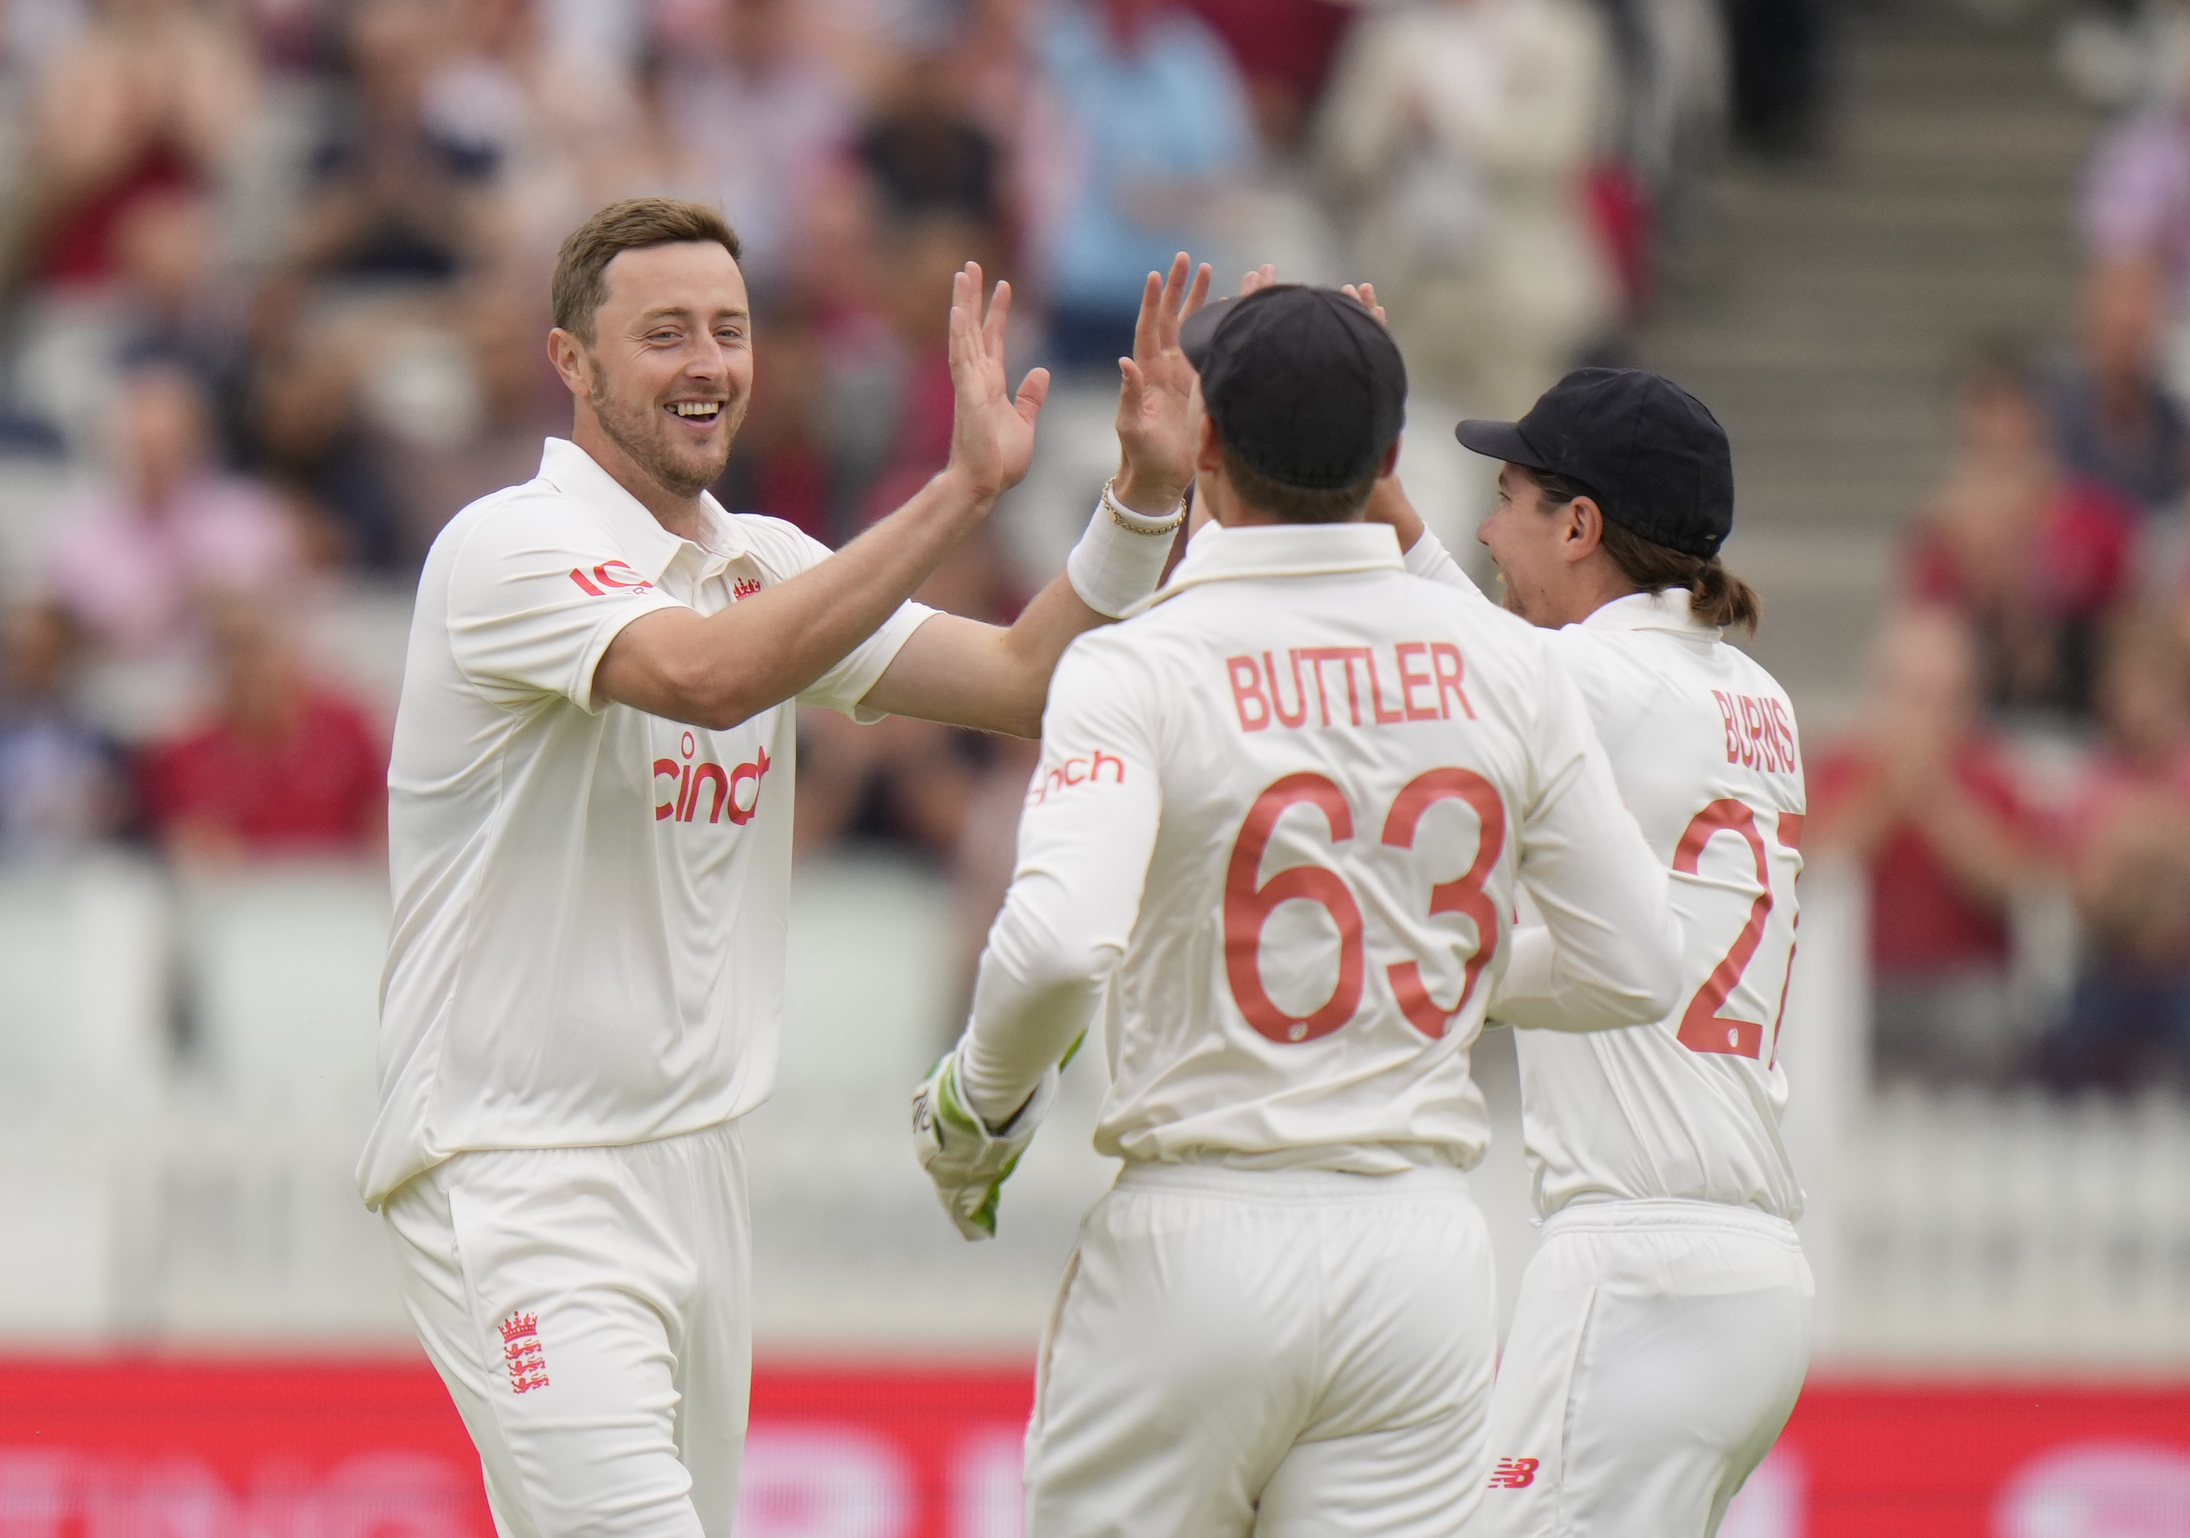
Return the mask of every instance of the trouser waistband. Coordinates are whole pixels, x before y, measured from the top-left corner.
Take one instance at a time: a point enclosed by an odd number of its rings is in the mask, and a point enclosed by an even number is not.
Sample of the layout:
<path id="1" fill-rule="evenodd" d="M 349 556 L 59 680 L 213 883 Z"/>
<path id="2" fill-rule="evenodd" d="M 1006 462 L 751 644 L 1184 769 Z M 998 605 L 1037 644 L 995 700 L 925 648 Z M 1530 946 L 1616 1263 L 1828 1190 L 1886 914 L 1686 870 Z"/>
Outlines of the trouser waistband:
<path id="1" fill-rule="evenodd" d="M 1358 1201 L 1436 1193 L 1466 1195 L 1471 1191 L 1466 1173 L 1447 1166 L 1417 1166 L 1392 1174 L 1369 1174 L 1313 1168 L 1247 1169 L 1225 1165 L 1136 1160 L 1125 1163 L 1115 1183 L 1118 1190 L 1187 1192 L 1247 1200 L 1292 1201 Z"/>
<path id="2" fill-rule="evenodd" d="M 1794 1226 L 1786 1220 L 1753 1208 L 1709 1201 L 1674 1198 L 1636 1198 L 1569 1205 L 1544 1220 L 1541 1230 L 1546 1238 L 1562 1233 L 1668 1229 L 1705 1229 L 1748 1233 L 1792 1244 L 1799 1244 Z"/>

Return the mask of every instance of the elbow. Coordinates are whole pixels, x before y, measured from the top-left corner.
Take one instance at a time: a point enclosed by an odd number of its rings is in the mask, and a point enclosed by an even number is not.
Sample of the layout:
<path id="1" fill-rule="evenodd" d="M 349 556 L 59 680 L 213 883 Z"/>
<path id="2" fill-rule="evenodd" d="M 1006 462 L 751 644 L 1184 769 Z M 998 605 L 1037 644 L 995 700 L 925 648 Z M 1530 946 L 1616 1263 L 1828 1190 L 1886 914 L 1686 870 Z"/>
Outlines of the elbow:
<path id="1" fill-rule="evenodd" d="M 1683 939 L 1678 922 L 1668 911 L 1660 927 L 1656 943 L 1639 950 L 1629 987 L 1618 995 L 1628 1014 L 1621 1024 L 1649 1023 L 1665 1019 L 1678 1007 L 1682 994 Z"/>
<path id="2" fill-rule="evenodd" d="M 685 664 L 665 673 L 660 685 L 672 708 L 661 713 L 709 730 L 724 731 L 741 725 L 764 708 L 732 680 L 721 677 L 722 670 Z"/>
<path id="3" fill-rule="evenodd" d="M 1031 959 L 1027 970 L 1029 983 L 1037 990 L 1054 995 L 1067 995 L 1083 991 L 1091 998 L 1115 968 L 1121 956 L 1119 948 L 1111 943 L 1059 938 Z"/>

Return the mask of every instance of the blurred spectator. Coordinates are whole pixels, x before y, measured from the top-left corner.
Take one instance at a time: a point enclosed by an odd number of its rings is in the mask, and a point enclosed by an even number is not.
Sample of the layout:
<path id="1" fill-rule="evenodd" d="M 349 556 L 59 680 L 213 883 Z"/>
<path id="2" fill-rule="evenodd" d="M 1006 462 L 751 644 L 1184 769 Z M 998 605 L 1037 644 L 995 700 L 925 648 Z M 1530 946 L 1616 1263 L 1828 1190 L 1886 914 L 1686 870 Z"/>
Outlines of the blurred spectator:
<path id="1" fill-rule="evenodd" d="M 905 717 L 862 728 L 835 712 L 807 711 L 801 714 L 796 841 L 808 856 L 846 838 L 898 842 L 943 865 L 951 878 L 967 944 L 963 958 L 969 968 L 1009 881 L 1008 855 L 999 874 L 994 845 L 994 817 L 1016 811 L 1032 766 L 1023 744 Z M 953 274 L 968 259 L 993 260 L 991 232 L 949 214 L 930 214 L 890 232 L 882 295 L 895 363 L 885 416 L 891 427 L 884 467 L 865 492 L 860 525 L 885 516 L 941 469 L 949 455 L 954 394 L 948 363 L 948 298 Z M 986 524 L 955 546 L 915 596 L 946 611 L 1008 624 L 1028 596 L 1016 588 L 993 527 Z M 775 435 L 766 448 L 781 473 L 787 445 Z M 791 391 L 812 390 L 814 381 L 793 376 Z M 795 368 L 817 361 L 816 350 L 797 360 Z"/>
<path id="2" fill-rule="evenodd" d="M 257 96 L 256 67 L 246 38 L 230 25 L 224 11 L 189 0 L 105 0 L 89 6 L 86 30 L 54 54 L 32 100 L 17 216 L 0 221 L 0 293 L 30 278 L 68 288 L 104 283 L 114 272 L 116 227 L 139 200 L 156 193 L 218 185 L 251 122 Z"/>
<path id="3" fill-rule="evenodd" d="M 627 187 L 600 187 L 593 168 L 620 159 L 640 123 L 630 82 L 614 57 L 573 57 L 559 45 L 542 12 L 542 0 L 460 0 L 452 6 L 458 47 L 434 67 L 421 88 L 419 114 L 434 141 L 464 149 L 495 168 L 498 215 L 509 222 L 500 239 L 519 263 L 518 279 L 545 283 L 562 237 L 605 201 L 630 194 Z"/>
<path id="4" fill-rule="evenodd" d="M 444 524 L 467 504 L 496 490 L 528 481 L 537 473 L 545 437 L 570 434 L 571 400 L 539 342 L 552 322 L 535 295 L 482 284 L 460 294 L 449 335 L 461 344 L 461 363 L 476 393 L 475 410 L 459 433 L 386 442 L 371 456 L 376 474 L 384 464 L 389 492 L 401 507 L 397 541 L 403 569 L 415 569 Z M 778 361 L 770 351 L 768 368 L 773 375 Z"/>
<path id="5" fill-rule="evenodd" d="M 664 88 L 670 120 L 703 157 L 708 181 L 706 197 L 724 209 L 745 244 L 741 266 L 762 297 L 788 277 L 790 247 L 803 223 L 806 193 L 826 161 L 842 150 L 854 133 L 851 89 L 813 36 L 815 20 L 802 0 L 689 0 L 657 12 L 658 44 L 670 57 Z"/>
<path id="6" fill-rule="evenodd" d="M 1954 607 L 1974 627 L 1980 650 L 1984 697 L 1993 707 L 2089 715 L 2098 634 L 2128 592 L 2138 516 L 2135 506 L 2099 483 L 2065 472 L 2054 455 L 2044 408 L 2028 363 L 2011 349 L 1994 348 L 1963 376 L 1955 400 L 1956 453 L 1947 478 L 1918 508 L 1908 547 L 1908 587 L 1916 600 Z"/>
<path id="7" fill-rule="evenodd" d="M 1724 0 L 1730 61 L 1732 124 L 1738 144 L 1754 153 L 1772 157 L 1799 155 L 1818 149 L 1825 109 L 1825 9 L 1819 0 Z"/>
<path id="8" fill-rule="evenodd" d="M 360 566 L 391 572 L 402 564 L 404 504 L 368 406 L 375 373 L 401 384 L 401 343 L 431 367 L 439 350 L 458 350 L 445 327 L 423 333 L 423 340 L 440 348 L 420 347 L 421 327 L 369 308 L 309 325 L 293 313 L 263 331 L 248 403 L 248 434 L 255 470 L 293 496 L 315 565 Z M 464 391 L 471 380 L 457 373 L 453 390 L 431 391 L 423 407 L 401 413 L 445 426 L 435 437 L 452 448 L 468 434 L 475 404 Z"/>
<path id="9" fill-rule="evenodd" d="M 2178 395 L 2190 388 L 2190 351 L 2180 343 L 2190 291 L 2190 93 L 2178 87 L 2158 106 L 2125 118 L 2102 139 L 2087 165 L 2080 199 L 2081 231 L 2087 256 L 2096 266 L 2147 265 L 2158 273 L 2172 338 L 2162 370 Z"/>
<path id="10" fill-rule="evenodd" d="M 199 729 L 146 751 L 138 768 L 140 798 L 153 834 L 170 854 L 184 861 L 211 862 L 280 855 L 370 855 L 382 846 L 386 800 L 386 750 L 363 707 L 310 675 L 270 605 L 233 600 L 213 605 L 211 618 L 219 683 L 215 712 Z"/>
<path id="11" fill-rule="evenodd" d="M 0 624 L 0 860 L 63 854 L 116 829 L 124 801 L 112 746 L 74 714 L 68 693 L 80 639 L 64 612 L 51 604 L 26 604 L 7 614 Z"/>
<path id="12" fill-rule="evenodd" d="M 2125 630 L 2109 652 L 2100 690 L 2104 745 L 2089 770 L 2069 826 L 2067 859 L 2084 929 L 2085 967 L 2065 1019 L 2041 1042 L 2040 1067 L 2048 1081 L 2063 1090 L 2095 1085 L 2126 1092 L 2158 1081 L 2170 1067 L 2178 1083 L 2190 1085 L 2190 677 L 2173 636 L 2139 627 Z"/>
<path id="13" fill-rule="evenodd" d="M 431 120 L 424 97 L 447 43 L 447 17 L 434 0 L 360 0 L 349 12 L 344 37 L 349 78 L 335 130 L 312 158 L 312 184 L 298 209 L 291 261 L 299 272 L 389 284 L 447 281 L 476 256 L 489 233 L 491 189 L 500 162 L 497 146 Z"/>
<path id="14" fill-rule="evenodd" d="M 49 584 L 55 597 L 98 643 L 114 652 L 136 657 L 188 651 L 197 636 L 197 603 L 206 594 L 271 591 L 292 586 L 301 574 L 301 556 L 293 525 L 261 486 L 220 473 L 215 462 L 209 410 L 203 388 L 190 372 L 155 360 L 125 374 L 112 401 L 116 459 L 108 488 L 68 514 L 50 557 Z"/>
<path id="15" fill-rule="evenodd" d="M 1054 9 L 1038 44 L 1045 82 L 1062 113 L 1064 136 L 1040 242 L 1049 301 L 1053 360 L 1064 370 L 1111 370 L 1130 351 L 1142 282 L 1148 272 L 1166 269 L 1176 251 L 1206 253 L 1222 223 L 1222 208 L 1251 162 L 1253 131 L 1245 90 L 1228 52 L 1203 21 L 1160 0 L 1066 0 Z"/>
<path id="16" fill-rule="evenodd" d="M 963 99 L 949 59 L 911 55 L 884 85 L 856 140 L 857 157 L 881 193 L 887 214 L 900 221 L 941 213 L 983 227 L 1000 228 L 1006 223 L 999 149 Z"/>
<path id="17" fill-rule="evenodd" d="M 2069 368 L 2055 381 L 2051 402 L 2060 457 L 2067 470 L 2108 486 L 2151 513 L 2176 511 L 2190 473 L 2190 423 L 2161 380 L 2160 368 L 2166 318 L 2159 274 L 2154 264 L 2141 260 L 2100 264 L 2089 273 L 2085 283 L 2077 351 Z"/>
<path id="18" fill-rule="evenodd" d="M 1588 183 L 1614 84 L 1603 23 L 1581 0 L 1446 0 L 1372 13 L 1353 31 L 1330 88 L 1323 126 L 1323 161 L 1358 223 L 1360 270 L 1375 277 L 1407 353 L 1411 380 L 1476 414 L 1515 417 L 1563 374 L 1615 318 L 1617 278 L 1592 224 Z"/>
<path id="19" fill-rule="evenodd" d="M 1356 13 L 1353 7 L 1328 0 L 1185 0 L 1221 37 L 1240 66 L 1255 115 L 1267 141 L 1287 145 L 1299 142 Z"/>
<path id="20" fill-rule="evenodd" d="M 1980 725 L 1978 658 L 1966 625 L 1946 610 L 1916 609 L 1896 615 L 1881 635 L 1857 735 L 1813 762 L 1809 772 L 1810 816 L 1807 842 L 1821 852 L 1838 850 L 1859 861 L 1869 876 L 1875 1070 L 1881 1078 L 1997 1079 L 2009 1072 L 2016 1054 L 2007 986 L 2010 961 L 2009 902 L 2032 864 L 2030 824 L 2002 752 Z"/>
<path id="21" fill-rule="evenodd" d="M 220 272 L 217 210 L 210 196 L 177 189 L 150 194 L 136 201 L 117 223 L 114 237 L 119 269 L 125 280 L 121 361 L 163 356 L 186 366 L 207 387 L 216 424 L 220 460 L 234 466 L 246 455 L 246 418 L 251 365 L 246 297 Z"/>
<path id="22" fill-rule="evenodd" d="M 803 309 L 784 309 L 762 317 L 754 330 L 756 357 L 763 360 L 725 477 L 715 490 L 718 497 L 731 510 L 762 513 L 786 520 L 825 544 L 839 544 L 840 520 L 834 515 L 833 496 L 841 477 L 831 455 L 829 439 L 830 376 L 827 355 L 812 316 Z"/>

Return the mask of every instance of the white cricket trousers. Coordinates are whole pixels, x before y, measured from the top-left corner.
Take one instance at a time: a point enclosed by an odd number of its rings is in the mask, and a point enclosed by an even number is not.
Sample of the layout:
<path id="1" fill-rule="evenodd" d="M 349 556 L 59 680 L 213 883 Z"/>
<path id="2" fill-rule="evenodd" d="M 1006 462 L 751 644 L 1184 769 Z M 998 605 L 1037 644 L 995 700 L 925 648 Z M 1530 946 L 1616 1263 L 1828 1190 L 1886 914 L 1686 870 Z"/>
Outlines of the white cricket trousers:
<path id="1" fill-rule="evenodd" d="M 1329 1538 L 1333 1535 L 1452 1535 L 1477 1503 L 1488 1471 L 1486 1429 L 1495 1347 L 1493 1264 L 1484 1222 L 1458 1170 L 1424 1168 L 1389 1176 L 1132 1163 L 1085 1220 L 1044 1345 L 1027 1448 L 1028 1538 Z"/>
<path id="2" fill-rule="evenodd" d="M 406 1183 L 383 1204 L 408 1310 L 480 1453 L 491 1510 L 501 1538 L 703 1538 L 726 1538 L 731 1531 L 746 1424 L 750 1373 L 749 1236 L 743 1156 L 735 1122 L 635 1146 L 460 1153 Z"/>
<path id="3" fill-rule="evenodd" d="M 1795 1404 L 1809 1363 L 1812 1277 L 1791 1224 L 1749 1208 L 1686 1200 L 1624 1200 L 1566 1207 L 1545 1222 L 1542 1244 L 1525 1270 L 1493 1397 L 1489 1486 L 1473 1533 L 1509 1538 L 1703 1538 L 1716 1533 L 1728 1503 L 1773 1444 Z"/>

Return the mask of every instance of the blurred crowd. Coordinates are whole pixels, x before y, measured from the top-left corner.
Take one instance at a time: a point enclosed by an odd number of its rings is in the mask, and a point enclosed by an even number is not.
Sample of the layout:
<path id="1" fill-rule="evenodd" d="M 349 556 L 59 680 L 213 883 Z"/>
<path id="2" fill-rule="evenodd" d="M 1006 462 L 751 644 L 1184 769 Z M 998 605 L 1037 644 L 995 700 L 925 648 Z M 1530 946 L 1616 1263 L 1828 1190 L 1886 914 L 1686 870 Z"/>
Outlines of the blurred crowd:
<path id="1" fill-rule="evenodd" d="M 969 257 L 1015 282 L 1015 362 L 1058 371 L 1060 425 L 1077 390 L 1105 422 L 1144 274 L 1184 248 L 1231 274 L 1268 260 L 1301 281 L 1373 277 L 1388 297 L 1420 392 L 1475 414 L 1514 414 L 1575 361 L 1617 356 L 1698 169 L 1733 136 L 1761 154 L 1800 154 L 1814 142 L 1820 84 L 1816 0 L 608 0 L 0 0 L 0 858 L 56 858 L 99 839 L 140 839 L 189 864 L 378 851 L 389 700 L 316 642 L 323 619 L 361 591 L 402 596 L 436 530 L 470 499 L 533 474 L 543 436 L 568 430 L 569 403 L 544 356 L 547 280 L 561 235 L 609 199 L 658 191 L 717 203 L 741 231 L 756 309 L 757 389 L 720 498 L 838 544 L 899 503 L 946 458 L 952 400 L 944 344 L 949 275 Z M 851 839 L 892 843 L 955 873 L 971 946 L 1003 891 L 1028 748 L 908 720 L 866 730 L 818 713 L 802 721 L 798 843 L 808 853 Z M 969 539 L 920 596 L 955 612 L 1006 619 L 1047 575 L 991 530 Z"/>
<path id="2" fill-rule="evenodd" d="M 1811 762 L 1811 845 L 1855 854 L 1870 872 L 1875 1064 L 1879 1077 L 1993 1083 L 2031 1076 L 2062 1090 L 2190 1087 L 2190 453 L 2190 45 L 2185 31 L 2150 87 L 2095 144 L 2078 193 L 2081 273 L 2071 333 L 2045 342 L 1998 340 L 1976 349 L 1952 387 L 1953 454 L 1947 471 L 1910 516 L 1894 613 L 1878 635 L 1860 727 Z"/>

